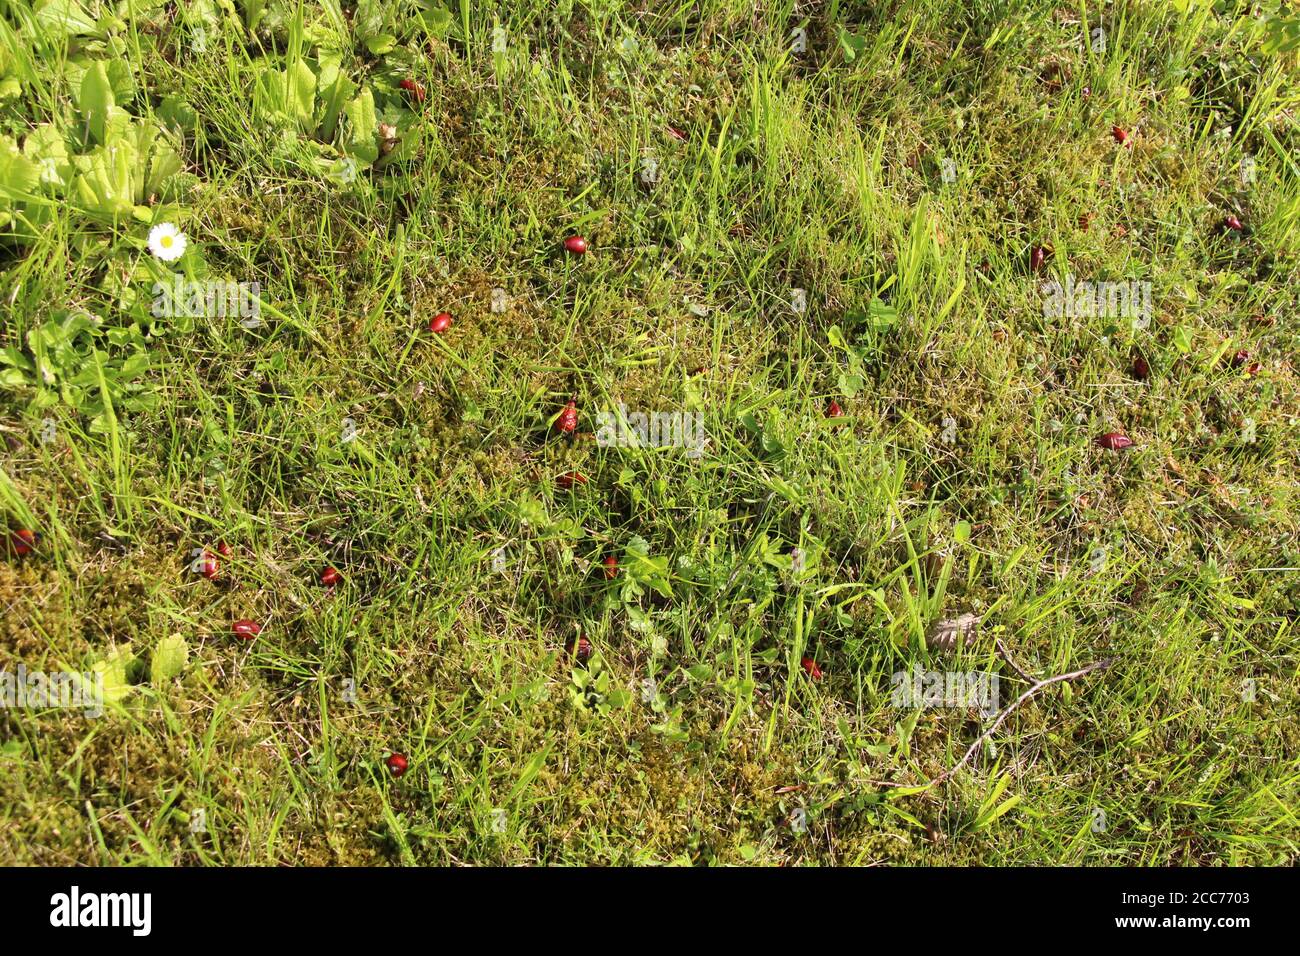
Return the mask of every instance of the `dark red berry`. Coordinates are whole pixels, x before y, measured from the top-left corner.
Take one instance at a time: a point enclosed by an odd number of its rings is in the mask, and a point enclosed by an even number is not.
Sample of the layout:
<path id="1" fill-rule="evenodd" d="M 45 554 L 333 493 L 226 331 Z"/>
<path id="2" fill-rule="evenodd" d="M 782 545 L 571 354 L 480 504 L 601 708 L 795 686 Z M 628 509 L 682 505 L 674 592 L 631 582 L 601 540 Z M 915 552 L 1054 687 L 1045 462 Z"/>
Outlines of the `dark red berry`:
<path id="1" fill-rule="evenodd" d="M 399 87 L 410 94 L 417 103 L 423 103 L 426 95 L 424 88 L 421 84 L 409 78 L 404 78 L 399 83 Z"/>
<path id="2" fill-rule="evenodd" d="M 342 582 L 342 576 L 340 572 L 332 566 L 328 566 L 320 573 L 320 580 L 321 584 L 327 587 L 334 587 Z"/>
<path id="3" fill-rule="evenodd" d="M 1149 377 L 1150 371 L 1149 364 L 1140 354 L 1133 359 L 1132 370 L 1134 377 L 1145 382 Z"/>
<path id="4" fill-rule="evenodd" d="M 814 681 L 822 679 L 822 671 L 813 658 L 808 656 L 804 656 L 801 661 L 801 666 Z"/>
<path id="5" fill-rule="evenodd" d="M 1231 366 L 1235 368 L 1239 368 L 1246 364 L 1250 356 L 1250 352 L 1244 348 L 1236 352 L 1232 357 L 1230 361 Z"/>
<path id="6" fill-rule="evenodd" d="M 563 434 L 571 434 L 577 429 L 578 413 L 575 401 L 569 401 L 555 422 L 555 429 Z"/>
<path id="7" fill-rule="evenodd" d="M 385 761 L 386 766 L 390 773 L 394 778 L 401 777 L 407 770 L 409 766 L 409 762 L 406 756 L 400 753 L 393 753 Z"/>
<path id="8" fill-rule="evenodd" d="M 569 471 L 558 476 L 557 481 L 558 485 L 563 489 L 571 489 L 579 485 L 585 485 L 588 479 L 578 471 Z"/>
<path id="9" fill-rule="evenodd" d="M 590 658 L 592 652 L 592 648 L 590 643 L 586 637 L 579 635 L 575 640 L 570 642 L 567 649 L 570 656 L 575 656 L 579 661 L 584 661 Z"/>
<path id="10" fill-rule="evenodd" d="M 1031 271 L 1038 272 L 1042 270 L 1048 258 L 1048 253 L 1044 246 L 1034 246 L 1031 251 L 1030 260 Z"/>
<path id="11" fill-rule="evenodd" d="M 225 558 L 230 558 L 233 553 L 231 546 L 227 543 L 223 541 L 218 544 L 216 549 L 219 555 Z"/>
<path id="12" fill-rule="evenodd" d="M 1091 90 L 1090 86 L 1084 86 L 1082 89 L 1082 96 L 1085 100 L 1090 98 L 1091 94 Z"/>
<path id="13" fill-rule="evenodd" d="M 1129 133 L 1117 125 L 1112 127 L 1111 133 L 1116 142 L 1120 144 L 1126 144 L 1129 139 Z"/>
<path id="14" fill-rule="evenodd" d="M 1242 223 L 1239 218 L 1233 215 L 1227 215 L 1224 220 L 1224 226 L 1227 230 L 1240 232 L 1244 228 Z"/>
<path id="15" fill-rule="evenodd" d="M 232 631 L 235 636 L 241 639 L 250 641 L 257 637 L 261 631 L 261 626 L 256 622 L 250 619 L 242 619 L 237 621 L 233 624 Z"/>
<path id="16" fill-rule="evenodd" d="M 25 556 L 31 553 L 35 546 L 38 537 L 35 532 L 28 529 L 21 529 L 14 532 L 11 537 L 11 544 L 13 552 L 18 556 Z"/>
<path id="17" fill-rule="evenodd" d="M 563 244 L 566 251 L 575 255 L 581 255 L 587 253 L 587 242 L 583 236 L 575 235 L 565 239 Z"/>
<path id="18" fill-rule="evenodd" d="M 433 317 L 429 324 L 430 331 L 436 333 L 443 333 L 449 328 L 452 323 L 452 316 L 446 312 L 441 312 Z"/>
<path id="19" fill-rule="evenodd" d="M 1097 445 L 1105 449 L 1112 450 L 1119 450 L 1133 446 L 1134 442 L 1123 434 L 1118 432 L 1104 433 L 1095 440 Z"/>
<path id="20" fill-rule="evenodd" d="M 844 413 L 843 409 L 836 400 L 832 399 L 825 410 L 825 417 L 830 418 L 835 418 L 842 417 Z"/>
<path id="21" fill-rule="evenodd" d="M 210 552 L 204 551 L 198 562 L 197 567 L 198 571 L 207 579 L 211 581 L 216 580 L 219 574 L 220 564 L 217 558 Z"/>
<path id="22" fill-rule="evenodd" d="M 1259 373 L 1261 369 L 1261 364 L 1257 361 L 1250 363 L 1245 369 L 1245 375 L 1248 377 L 1252 377 Z"/>
<path id="23" fill-rule="evenodd" d="M 604 558 L 602 563 L 604 567 L 604 574 L 607 579 L 614 579 L 618 572 L 618 566 L 617 557 L 610 555 Z"/>

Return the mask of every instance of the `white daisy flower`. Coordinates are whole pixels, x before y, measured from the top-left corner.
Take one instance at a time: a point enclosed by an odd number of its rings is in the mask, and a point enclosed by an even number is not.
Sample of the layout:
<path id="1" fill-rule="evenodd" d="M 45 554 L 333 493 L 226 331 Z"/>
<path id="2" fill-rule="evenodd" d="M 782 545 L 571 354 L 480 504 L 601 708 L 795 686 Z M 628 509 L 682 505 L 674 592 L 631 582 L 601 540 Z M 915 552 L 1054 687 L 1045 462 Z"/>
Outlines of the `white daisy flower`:
<path id="1" fill-rule="evenodd" d="M 182 233 L 172 223 L 161 223 L 149 231 L 148 246 L 151 252 L 159 259 L 165 261 L 173 261 L 179 258 L 184 252 L 187 246 L 186 236 Z"/>

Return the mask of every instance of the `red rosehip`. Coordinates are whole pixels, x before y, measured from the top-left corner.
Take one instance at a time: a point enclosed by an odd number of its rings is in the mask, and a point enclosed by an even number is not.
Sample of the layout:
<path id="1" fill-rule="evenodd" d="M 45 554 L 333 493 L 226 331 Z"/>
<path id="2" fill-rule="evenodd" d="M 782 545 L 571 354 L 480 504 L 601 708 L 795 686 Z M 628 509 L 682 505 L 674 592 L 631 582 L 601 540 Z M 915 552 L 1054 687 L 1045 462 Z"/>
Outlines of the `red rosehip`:
<path id="1" fill-rule="evenodd" d="M 604 572 L 606 579 L 614 579 L 618 572 L 618 566 L 617 557 L 610 555 L 604 558 L 602 563 L 604 567 Z"/>
<path id="2" fill-rule="evenodd" d="M 813 658 L 808 656 L 804 656 L 801 661 L 801 666 L 814 681 L 822 679 L 822 671 Z"/>
<path id="3" fill-rule="evenodd" d="M 576 255 L 581 255 L 587 253 L 587 242 L 583 236 L 575 235 L 565 239 L 563 245 L 565 250 L 570 253 Z"/>
<path id="4" fill-rule="evenodd" d="M 1244 228 L 1242 223 L 1239 218 L 1234 215 L 1227 215 L 1224 220 L 1224 226 L 1227 230 L 1240 232 Z"/>
<path id="5" fill-rule="evenodd" d="M 11 537 L 11 545 L 14 553 L 19 556 L 25 556 L 31 553 L 35 546 L 38 537 L 35 532 L 28 529 L 21 529 L 14 532 Z"/>
<path id="6" fill-rule="evenodd" d="M 411 94 L 412 98 L 418 103 L 423 103 L 425 99 L 426 94 L 423 86 L 415 80 L 408 78 L 404 78 L 399 83 L 399 87 L 403 90 Z"/>
<path id="7" fill-rule="evenodd" d="M 449 328 L 452 323 L 452 316 L 446 312 L 441 312 L 433 317 L 429 324 L 430 331 L 436 333 L 443 333 Z"/>
<path id="8" fill-rule="evenodd" d="M 1116 142 L 1122 145 L 1127 143 L 1129 139 L 1129 133 L 1117 125 L 1112 127 L 1111 133 Z"/>
<path id="9" fill-rule="evenodd" d="M 569 490 L 579 485 L 585 485 L 589 480 L 579 472 L 575 471 L 569 471 L 558 476 L 557 481 L 558 485 L 563 489 Z"/>
<path id="10" fill-rule="evenodd" d="M 220 564 L 217 558 L 210 552 L 204 551 L 197 564 L 196 568 L 201 575 L 211 581 L 215 581 L 219 574 Z"/>
<path id="11" fill-rule="evenodd" d="M 1110 432 L 1099 436 L 1095 441 L 1097 445 L 1105 449 L 1112 450 L 1119 450 L 1133 446 L 1134 442 L 1123 434 L 1118 432 Z"/>
<path id="12" fill-rule="evenodd" d="M 327 587 L 334 587 L 342 582 L 342 576 L 340 572 L 332 566 L 328 566 L 320 573 L 320 580 L 321 584 Z"/>
<path id="13" fill-rule="evenodd" d="M 563 434 L 571 434 L 577 429 L 578 413 L 575 401 L 569 401 L 557 419 L 556 419 L 554 428 Z"/>
<path id="14" fill-rule="evenodd" d="M 257 637 L 261 631 L 261 626 L 256 622 L 250 619 L 242 619 L 235 622 L 232 627 L 232 631 L 235 636 L 241 639 L 250 641 Z"/>
<path id="15" fill-rule="evenodd" d="M 835 418 L 842 417 L 844 413 L 843 409 L 836 400 L 832 399 L 825 410 L 824 415 L 828 418 Z"/>
<path id="16" fill-rule="evenodd" d="M 1132 370 L 1134 377 L 1145 382 L 1149 377 L 1150 371 L 1149 364 L 1140 354 L 1133 359 Z"/>
<path id="17" fill-rule="evenodd" d="M 398 753 L 393 753 L 386 759 L 385 764 L 390 773 L 394 778 L 401 777 L 407 770 L 409 766 L 408 758 L 404 754 Z"/>

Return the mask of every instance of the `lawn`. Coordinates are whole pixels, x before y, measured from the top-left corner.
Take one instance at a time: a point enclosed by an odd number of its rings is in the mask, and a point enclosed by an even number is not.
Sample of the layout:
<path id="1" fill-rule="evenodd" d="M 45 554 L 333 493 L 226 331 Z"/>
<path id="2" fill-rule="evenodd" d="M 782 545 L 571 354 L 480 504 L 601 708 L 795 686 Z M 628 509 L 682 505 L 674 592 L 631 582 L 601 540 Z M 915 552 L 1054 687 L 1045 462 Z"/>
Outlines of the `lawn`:
<path id="1" fill-rule="evenodd" d="M 6 0 L 0 4 L 0 531 L 0 864 L 359 865 L 1220 865 L 1300 862 L 1300 7 L 1282 0 L 816 2 L 558 0 L 554 3 Z"/>

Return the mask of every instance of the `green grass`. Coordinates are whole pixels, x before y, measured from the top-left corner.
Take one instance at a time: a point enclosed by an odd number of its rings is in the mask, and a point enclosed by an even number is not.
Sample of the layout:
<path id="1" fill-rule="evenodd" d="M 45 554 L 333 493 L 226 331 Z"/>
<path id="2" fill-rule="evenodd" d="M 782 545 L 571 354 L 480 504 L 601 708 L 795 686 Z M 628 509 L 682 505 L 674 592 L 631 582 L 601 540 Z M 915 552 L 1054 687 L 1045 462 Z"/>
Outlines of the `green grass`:
<path id="1" fill-rule="evenodd" d="M 2 5 L 15 94 L 0 100 L 0 133 L 21 145 L 40 122 L 84 137 L 79 82 L 87 60 L 125 60 L 136 84 L 116 105 L 169 127 L 185 169 L 127 215 L 102 216 L 46 186 L 0 194 L 3 348 L 37 361 L 30 333 L 64 310 L 100 317 L 65 365 L 81 393 L 14 372 L 3 380 L 0 497 L 10 527 L 42 534 L 34 553 L 0 558 L 0 669 L 85 670 L 116 646 L 131 650 L 130 692 L 97 720 L 69 710 L 0 709 L 0 862 L 48 864 L 1294 864 L 1300 854 L 1297 642 L 1300 286 L 1300 71 L 1295 52 L 1265 53 L 1270 22 L 1245 2 L 1075 4 L 991 2 L 620 4 L 459 4 L 427 34 L 404 2 L 371 27 L 366 9 L 274 2 L 251 33 L 256 4 L 213 5 L 196 50 L 205 4 L 133 3 L 106 34 L 63 34 L 19 4 Z M 343 137 L 277 122 L 251 92 L 262 72 L 331 47 L 400 135 L 395 153 L 340 180 Z M 971 764 L 935 786 L 985 726 L 974 709 L 894 707 L 891 675 L 913 668 L 997 672 L 1004 706 L 1038 680 L 1109 659 L 1111 667 L 1050 687 L 1011 713 Z M 170 272 L 261 285 L 264 324 L 150 317 L 151 283 Z M 596 416 L 623 403 L 631 410 L 701 413 L 709 441 L 705 453 L 598 446 Z M 1040 281 L 1149 281 L 1152 321 L 1044 315 Z M 981 614 L 972 645 L 947 654 L 925 646 L 935 621 Z M 159 221 L 177 223 L 191 247 L 175 267 L 152 258 L 144 240 Z M 146 663 L 173 633 L 190 647 L 180 674 L 152 681 Z M 191 571 L 193 551 L 231 546 L 215 583 Z M 550 427 L 571 397 L 581 416 L 573 439 Z M 597 656 L 584 667 L 565 650 L 581 632 Z M 251 644 L 230 635 L 241 617 L 264 626 Z M 1136 442 L 1119 453 L 1093 443 L 1113 430 Z M 427 91 L 422 111 L 396 84 L 409 76 Z M 150 361 L 136 376 L 119 369 L 132 348 Z M 585 257 L 559 251 L 573 232 L 590 241 Z M 373 56 L 363 41 L 389 32 L 394 49 Z M 398 780 L 383 765 L 390 750 L 411 761 Z M 567 492 L 554 479 L 572 469 L 590 480 Z M 1053 251 L 1041 276 L 1028 267 L 1036 246 Z M 1079 42 L 1101 19 L 1104 53 Z M 426 328 L 445 309 L 455 321 L 442 337 Z M 327 564 L 345 576 L 332 591 L 317 581 Z M 806 29 L 807 51 L 790 53 L 793 28 Z"/>

